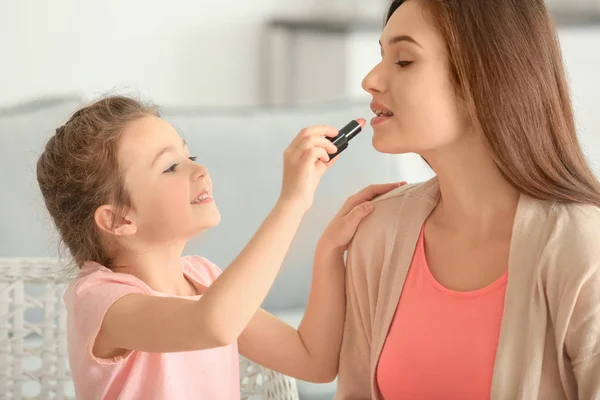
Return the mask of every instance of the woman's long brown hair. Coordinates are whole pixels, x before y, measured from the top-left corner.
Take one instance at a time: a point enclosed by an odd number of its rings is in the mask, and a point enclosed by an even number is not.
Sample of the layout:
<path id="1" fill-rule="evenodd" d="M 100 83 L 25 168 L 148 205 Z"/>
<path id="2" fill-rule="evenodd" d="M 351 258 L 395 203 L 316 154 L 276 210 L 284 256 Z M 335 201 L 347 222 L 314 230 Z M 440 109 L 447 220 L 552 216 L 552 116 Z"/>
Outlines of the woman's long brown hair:
<path id="1" fill-rule="evenodd" d="M 497 166 L 507 181 L 523 193 L 542 200 L 600 205 L 600 184 L 586 161 L 578 141 L 571 103 L 556 29 L 543 0 L 506 0 L 493 2 L 478 0 L 424 0 L 447 44 L 453 82 L 458 95 L 464 102 L 475 127 L 485 135 Z M 388 10 L 386 24 L 397 9 L 406 0 L 393 0 Z"/>

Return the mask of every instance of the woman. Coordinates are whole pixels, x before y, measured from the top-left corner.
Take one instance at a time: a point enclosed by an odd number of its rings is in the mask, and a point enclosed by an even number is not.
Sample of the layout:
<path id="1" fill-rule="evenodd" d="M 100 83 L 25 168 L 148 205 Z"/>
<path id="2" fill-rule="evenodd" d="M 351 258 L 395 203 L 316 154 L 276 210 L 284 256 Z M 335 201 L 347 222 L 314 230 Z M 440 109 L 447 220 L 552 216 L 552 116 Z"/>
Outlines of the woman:
<path id="1" fill-rule="evenodd" d="M 381 38 L 382 61 L 364 79 L 363 88 L 373 96 L 373 147 L 384 153 L 419 153 L 438 175 L 424 184 L 402 187 L 380 197 L 372 214 L 362 222 L 349 249 L 347 271 L 347 306 L 344 338 L 341 350 L 337 399 L 600 399 L 600 187 L 579 148 L 556 32 L 542 0 L 489 2 L 477 0 L 393 0 Z"/>

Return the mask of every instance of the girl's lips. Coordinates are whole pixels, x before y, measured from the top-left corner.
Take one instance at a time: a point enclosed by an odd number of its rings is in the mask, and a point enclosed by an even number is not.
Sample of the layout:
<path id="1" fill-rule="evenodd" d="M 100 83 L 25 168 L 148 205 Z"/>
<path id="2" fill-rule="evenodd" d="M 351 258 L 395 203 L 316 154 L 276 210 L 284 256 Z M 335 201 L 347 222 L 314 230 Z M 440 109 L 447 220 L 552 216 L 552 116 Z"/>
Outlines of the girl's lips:
<path id="1" fill-rule="evenodd" d="M 201 204 L 206 203 L 212 201 L 212 199 L 208 191 L 207 190 L 203 190 L 191 203 L 192 204 Z"/>
<path id="2" fill-rule="evenodd" d="M 192 205 L 196 205 L 203 204 L 211 203 L 213 201 L 212 197 L 207 197 L 203 199 L 198 201 L 193 202 Z"/>

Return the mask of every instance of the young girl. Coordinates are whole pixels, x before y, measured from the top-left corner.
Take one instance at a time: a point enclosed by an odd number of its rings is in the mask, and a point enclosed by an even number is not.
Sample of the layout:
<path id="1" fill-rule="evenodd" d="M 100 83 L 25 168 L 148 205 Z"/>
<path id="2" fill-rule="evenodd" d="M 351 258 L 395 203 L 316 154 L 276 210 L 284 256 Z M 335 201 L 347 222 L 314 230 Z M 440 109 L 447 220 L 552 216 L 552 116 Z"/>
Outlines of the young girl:
<path id="1" fill-rule="evenodd" d="M 337 150 L 324 136 L 335 136 L 338 130 L 324 126 L 303 129 L 284 152 L 283 182 L 278 202 L 245 248 L 224 272 L 200 256 L 181 257 L 187 239 L 218 224 L 220 216 L 214 202 L 209 172 L 191 156 L 185 142 L 169 124 L 160 118 L 156 109 L 124 97 L 110 97 L 77 111 L 49 140 L 37 164 L 38 181 L 48 210 L 81 272 L 67 289 L 69 359 L 77 398 L 88 399 L 239 399 L 238 350 L 251 360 L 299 379 L 317 382 L 330 381 L 335 377 L 344 316 L 344 251 L 360 220 L 371 211 L 370 199 L 398 185 L 371 186 L 347 201 L 319 241 L 314 264 L 314 280 L 307 311 L 298 331 L 259 308 L 273 282 L 305 212 L 310 208 L 319 179 L 331 164 L 327 156 Z"/>

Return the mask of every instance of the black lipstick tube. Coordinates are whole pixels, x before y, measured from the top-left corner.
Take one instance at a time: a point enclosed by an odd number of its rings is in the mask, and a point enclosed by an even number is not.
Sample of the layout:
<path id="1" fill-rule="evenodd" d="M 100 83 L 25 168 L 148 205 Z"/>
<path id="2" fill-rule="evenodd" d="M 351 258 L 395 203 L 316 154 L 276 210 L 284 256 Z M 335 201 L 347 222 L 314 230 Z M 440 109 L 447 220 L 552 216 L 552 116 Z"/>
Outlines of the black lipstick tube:
<path id="1" fill-rule="evenodd" d="M 362 131 L 362 128 L 358 121 L 352 120 L 345 126 L 340 130 L 338 135 L 334 137 L 327 137 L 337 148 L 337 152 L 328 156 L 330 160 L 334 158 L 348 147 L 349 141 Z"/>

